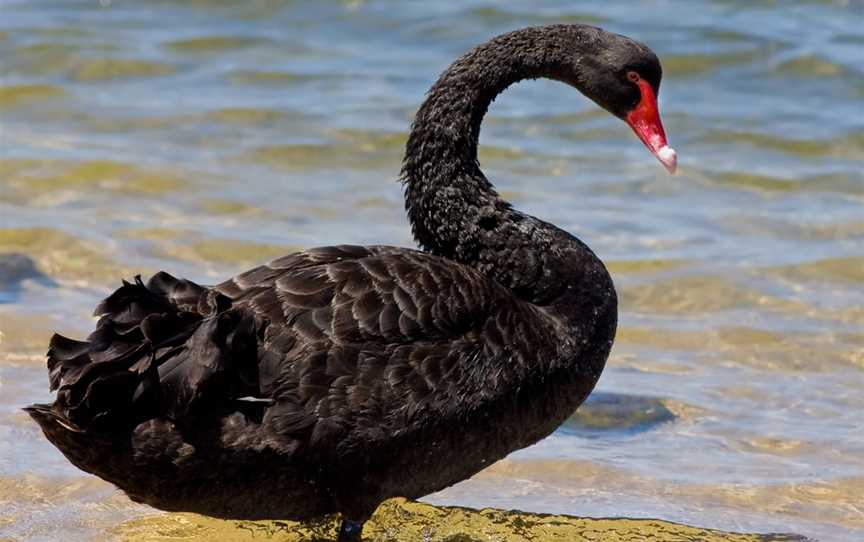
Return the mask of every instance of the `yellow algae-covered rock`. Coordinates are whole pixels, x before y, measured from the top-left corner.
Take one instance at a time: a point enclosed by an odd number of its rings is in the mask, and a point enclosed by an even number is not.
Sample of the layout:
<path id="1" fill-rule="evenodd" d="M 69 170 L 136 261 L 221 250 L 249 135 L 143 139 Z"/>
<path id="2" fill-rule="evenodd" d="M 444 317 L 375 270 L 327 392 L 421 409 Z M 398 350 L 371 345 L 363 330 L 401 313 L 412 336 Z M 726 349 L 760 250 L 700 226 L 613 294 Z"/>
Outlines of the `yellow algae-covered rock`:
<path id="1" fill-rule="evenodd" d="M 773 542 L 806 540 L 794 535 L 728 533 L 657 520 L 613 519 L 596 519 L 489 509 L 479 510 L 457 507 L 439 507 L 398 498 L 383 503 L 364 529 L 364 541 L 387 542 L 419 541 L 426 542 L 540 542 L 641 541 L 652 540 L 668 542 Z M 115 528 L 114 535 L 127 542 L 193 541 L 248 542 L 265 540 L 277 542 L 312 541 L 320 542 L 335 540 L 337 524 L 336 519 L 308 524 L 278 521 L 226 521 L 190 514 L 167 514 L 128 521 Z"/>

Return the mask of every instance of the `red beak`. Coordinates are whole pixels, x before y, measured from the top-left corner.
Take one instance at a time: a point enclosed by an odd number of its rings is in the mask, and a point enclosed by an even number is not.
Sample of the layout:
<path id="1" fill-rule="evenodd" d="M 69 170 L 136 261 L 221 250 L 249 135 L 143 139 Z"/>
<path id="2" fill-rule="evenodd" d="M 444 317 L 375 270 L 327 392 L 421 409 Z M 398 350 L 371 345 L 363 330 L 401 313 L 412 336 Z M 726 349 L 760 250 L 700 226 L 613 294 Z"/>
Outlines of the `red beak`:
<path id="1" fill-rule="evenodd" d="M 634 109 L 628 113 L 625 120 L 644 144 L 665 167 L 673 175 L 677 167 L 677 154 L 674 149 L 668 146 L 664 129 L 661 122 L 655 94 L 650 84 L 644 80 L 639 80 L 637 84 L 641 93 L 641 100 Z"/>

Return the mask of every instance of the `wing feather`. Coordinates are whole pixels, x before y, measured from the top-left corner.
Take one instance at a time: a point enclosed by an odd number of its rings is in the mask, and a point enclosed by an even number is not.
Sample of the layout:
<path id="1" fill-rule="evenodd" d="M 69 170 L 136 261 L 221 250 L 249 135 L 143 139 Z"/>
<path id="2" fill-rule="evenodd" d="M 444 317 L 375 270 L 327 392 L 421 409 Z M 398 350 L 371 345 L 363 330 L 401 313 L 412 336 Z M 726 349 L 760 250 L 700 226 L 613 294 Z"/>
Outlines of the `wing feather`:
<path id="1" fill-rule="evenodd" d="M 512 355 L 503 331 L 530 321 L 526 312 L 532 309 L 501 286 L 467 266 L 417 251 L 390 247 L 337 246 L 319 248 L 282 257 L 266 265 L 243 273 L 215 288 L 232 299 L 233 306 L 246 307 L 267 323 L 259 347 L 259 389 L 273 400 L 264 418 L 275 432 L 304 441 L 310 446 L 334 446 L 350 432 L 364 430 L 366 436 L 406 430 L 406 420 L 415 420 L 423 410 L 471 395 L 470 380 L 501 371 L 494 363 Z"/>

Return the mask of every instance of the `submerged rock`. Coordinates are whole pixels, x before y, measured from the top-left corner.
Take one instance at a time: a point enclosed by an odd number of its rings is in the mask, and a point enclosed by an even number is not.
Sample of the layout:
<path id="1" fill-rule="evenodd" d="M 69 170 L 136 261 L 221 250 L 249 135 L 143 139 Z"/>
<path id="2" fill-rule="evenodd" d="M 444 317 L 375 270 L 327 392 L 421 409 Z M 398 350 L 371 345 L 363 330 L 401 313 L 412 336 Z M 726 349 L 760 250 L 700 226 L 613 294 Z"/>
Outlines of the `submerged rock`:
<path id="1" fill-rule="evenodd" d="M 22 287 L 22 283 L 27 280 L 32 280 L 47 285 L 54 285 L 53 281 L 39 270 L 34 260 L 25 254 L 17 253 L 0 253 L 0 303 L 8 303 L 16 300 L 16 296 Z"/>
<path id="2" fill-rule="evenodd" d="M 581 542 L 611 540 L 625 542 L 630 541 L 661 540 L 665 542 L 802 542 L 808 539 L 796 535 L 731 533 L 651 519 L 596 519 L 489 509 L 479 510 L 457 507 L 441 507 L 399 499 L 392 499 L 383 503 L 364 529 L 364 541 L 375 542 Z M 125 542 L 175 542 L 190 541 L 250 542 L 264 540 L 276 542 L 322 542 L 335 540 L 337 524 L 336 519 L 303 525 L 294 522 L 274 521 L 226 521 L 190 514 L 166 514 L 128 521 L 115 528 L 113 534 Z"/>
<path id="3" fill-rule="evenodd" d="M 11 289 L 19 286 L 22 281 L 30 279 L 48 279 L 38 269 L 33 259 L 25 254 L 17 253 L 0 253 L 0 288 L 5 289 Z"/>
<path id="4" fill-rule="evenodd" d="M 588 436 L 595 433 L 613 431 L 628 433 L 639 432 L 653 428 L 661 424 L 675 420 L 676 416 L 666 405 L 663 399 L 624 394 L 604 392 L 596 392 L 591 394 L 584 404 L 564 423 L 563 430 Z"/>

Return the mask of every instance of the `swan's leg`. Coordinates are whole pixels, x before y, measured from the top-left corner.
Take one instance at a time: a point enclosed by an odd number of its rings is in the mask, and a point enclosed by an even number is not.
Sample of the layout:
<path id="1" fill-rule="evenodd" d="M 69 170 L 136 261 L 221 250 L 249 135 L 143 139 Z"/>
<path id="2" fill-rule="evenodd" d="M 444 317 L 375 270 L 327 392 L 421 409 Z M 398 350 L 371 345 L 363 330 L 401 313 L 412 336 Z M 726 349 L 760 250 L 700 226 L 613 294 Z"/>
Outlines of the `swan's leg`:
<path id="1" fill-rule="evenodd" d="M 358 522 L 352 521 L 346 518 L 343 518 L 340 527 L 337 542 L 361 542 L 361 536 L 364 522 Z"/>

